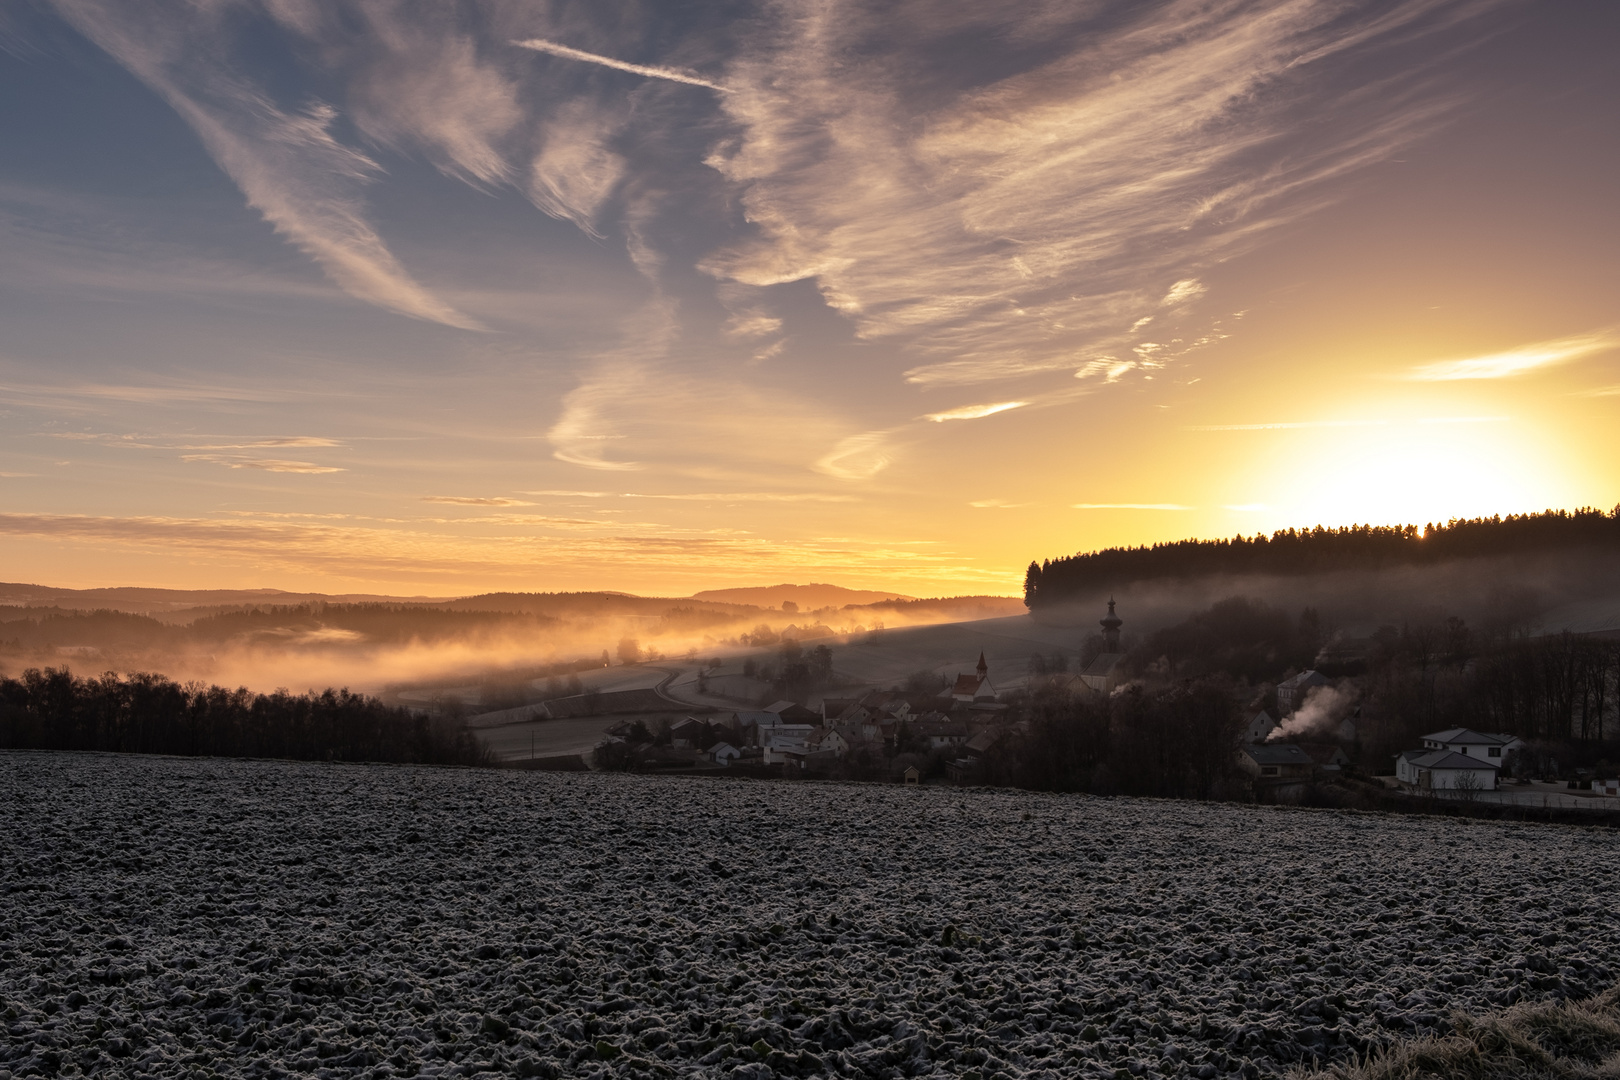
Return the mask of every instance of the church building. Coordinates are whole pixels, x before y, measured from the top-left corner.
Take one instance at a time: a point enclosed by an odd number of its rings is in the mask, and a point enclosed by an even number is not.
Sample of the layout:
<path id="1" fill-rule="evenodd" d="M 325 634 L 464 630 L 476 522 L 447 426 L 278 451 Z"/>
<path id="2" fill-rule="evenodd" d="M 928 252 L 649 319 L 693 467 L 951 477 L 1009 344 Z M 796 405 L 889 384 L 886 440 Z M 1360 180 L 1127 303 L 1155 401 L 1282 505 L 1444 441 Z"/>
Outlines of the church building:
<path id="1" fill-rule="evenodd" d="M 1120 640 L 1120 630 L 1124 621 L 1115 613 L 1115 599 L 1109 598 L 1107 615 L 1099 621 L 1103 631 L 1104 651 L 1094 658 L 1080 674 L 1080 679 L 1086 686 L 1103 693 L 1109 693 L 1123 681 L 1118 669 L 1125 657 Z"/>
<path id="2" fill-rule="evenodd" d="M 959 674 L 954 683 L 947 693 L 956 704 L 971 705 L 976 702 L 994 702 L 997 693 L 988 677 L 988 666 L 982 650 L 974 674 Z"/>

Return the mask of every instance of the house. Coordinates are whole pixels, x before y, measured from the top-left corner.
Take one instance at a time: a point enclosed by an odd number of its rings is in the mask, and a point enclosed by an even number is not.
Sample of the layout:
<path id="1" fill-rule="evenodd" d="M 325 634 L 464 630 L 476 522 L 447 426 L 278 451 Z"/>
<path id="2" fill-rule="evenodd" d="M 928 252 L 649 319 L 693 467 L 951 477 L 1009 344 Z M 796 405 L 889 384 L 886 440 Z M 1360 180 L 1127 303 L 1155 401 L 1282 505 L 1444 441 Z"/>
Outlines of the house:
<path id="1" fill-rule="evenodd" d="M 1339 774 L 1350 764 L 1350 759 L 1341 746 L 1329 743 L 1303 743 L 1297 745 L 1312 759 L 1317 772 L 1332 775 Z"/>
<path id="2" fill-rule="evenodd" d="M 743 756 L 738 748 L 727 742 L 721 741 L 713 745 L 707 752 L 711 759 L 718 765 L 726 766 Z"/>
<path id="3" fill-rule="evenodd" d="M 1400 783 L 1421 790 L 1496 790 L 1499 766 L 1478 754 L 1466 755 L 1445 749 L 1424 749 L 1404 752 L 1397 756 L 1396 778 Z"/>
<path id="4" fill-rule="evenodd" d="M 846 711 L 854 708 L 860 704 L 861 698 L 845 698 L 825 697 L 821 703 L 821 716 L 824 723 L 832 723 L 842 719 Z"/>
<path id="5" fill-rule="evenodd" d="M 1620 779 L 1611 778 L 1607 779 L 1595 779 L 1591 781 L 1591 790 L 1598 794 L 1612 797 L 1620 795 Z"/>
<path id="6" fill-rule="evenodd" d="M 1276 721 L 1272 719 L 1266 711 L 1262 710 L 1254 715 L 1249 721 L 1245 729 L 1243 741 L 1249 743 L 1264 743 L 1269 735 L 1279 726 Z"/>
<path id="7" fill-rule="evenodd" d="M 1251 776 L 1261 779 L 1309 779 L 1315 770 L 1315 763 L 1310 756 L 1298 746 L 1285 743 L 1267 744 L 1245 744 L 1239 753 L 1238 766 Z"/>
<path id="8" fill-rule="evenodd" d="M 1285 680 L 1277 686 L 1277 703 L 1280 715 L 1284 718 L 1288 717 L 1302 705 L 1309 690 L 1316 687 L 1329 685 L 1329 680 L 1319 672 L 1313 669 L 1301 672 Z"/>
<path id="9" fill-rule="evenodd" d="M 968 739 L 962 746 L 965 756 L 972 758 L 981 757 L 989 751 L 1001 738 L 1003 734 L 1002 729 L 995 727 L 985 727 Z"/>
<path id="10" fill-rule="evenodd" d="M 1464 728 L 1453 728 L 1420 737 L 1425 750 L 1444 750 L 1471 757 L 1482 757 L 1499 767 L 1507 753 L 1521 749 L 1524 744 L 1518 737 L 1495 733 L 1484 733 Z"/>
<path id="11" fill-rule="evenodd" d="M 817 730 L 812 724 L 780 724 L 772 727 L 758 729 L 759 745 L 766 750 L 794 750 L 803 754 L 807 749 L 813 733 Z"/>
<path id="12" fill-rule="evenodd" d="M 766 765 L 786 765 L 802 769 L 808 751 L 804 744 L 778 747 L 764 746 L 761 757 L 762 763 Z"/>
<path id="13" fill-rule="evenodd" d="M 818 737 L 812 739 L 812 748 L 817 751 L 828 751 L 840 758 L 848 754 L 855 740 L 848 735 L 835 728 L 828 728 L 821 731 Z"/>
<path id="14" fill-rule="evenodd" d="M 909 725 L 909 733 L 914 739 L 926 740 L 930 749 L 938 749 L 965 744 L 969 739 L 969 731 L 966 722 L 945 719 L 935 720 L 921 719 Z"/>
<path id="15" fill-rule="evenodd" d="M 1277 704 L 1280 718 L 1285 719 L 1302 707 L 1310 691 L 1315 688 L 1330 685 L 1331 681 L 1327 676 L 1314 668 L 1296 673 L 1277 685 Z"/>
<path id="16" fill-rule="evenodd" d="M 687 717 L 671 726 L 670 733 L 672 745 L 679 748 L 693 748 L 700 747 L 709 730 L 707 724 L 692 717 Z"/>
<path id="17" fill-rule="evenodd" d="M 961 756 L 947 763 L 947 775 L 953 784 L 964 786 L 980 782 L 984 773 L 985 755 L 1003 738 L 1003 728 L 986 725 L 960 746 Z"/>
<path id="18" fill-rule="evenodd" d="M 902 775 L 904 785 L 919 785 L 921 773 L 915 765 L 908 765 L 905 769 Z"/>
<path id="19" fill-rule="evenodd" d="M 736 712 L 739 736 L 756 745 L 764 746 L 769 732 L 781 729 L 791 729 L 802 733 L 811 730 L 820 719 L 812 711 L 804 710 L 808 718 L 800 720 L 789 720 L 781 713 L 764 710 L 753 710 Z"/>
<path id="20" fill-rule="evenodd" d="M 1089 688 L 1101 693 L 1110 693 L 1123 682 L 1123 676 L 1119 669 L 1126 655 L 1122 653 L 1102 653 L 1095 657 L 1079 674 L 1080 681 Z"/>
<path id="21" fill-rule="evenodd" d="M 787 723 L 813 723 L 821 718 L 816 712 L 796 703 L 786 700 L 780 700 L 765 707 L 764 711 L 775 714 Z"/>

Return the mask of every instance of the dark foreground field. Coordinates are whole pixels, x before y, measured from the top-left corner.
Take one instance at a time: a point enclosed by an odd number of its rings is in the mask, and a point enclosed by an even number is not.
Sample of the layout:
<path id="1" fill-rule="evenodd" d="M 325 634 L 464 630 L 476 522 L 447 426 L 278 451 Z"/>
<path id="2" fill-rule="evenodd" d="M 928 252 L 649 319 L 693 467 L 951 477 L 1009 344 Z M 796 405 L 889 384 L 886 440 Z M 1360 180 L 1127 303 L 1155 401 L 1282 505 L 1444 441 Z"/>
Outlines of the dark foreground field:
<path id="1" fill-rule="evenodd" d="M 1587 996 L 1620 976 L 1620 845 L 1610 830 L 979 791 L 167 758 L 0 753 L 0 1077 L 33 1075 L 620 1076 L 1147 1076 L 1279 1075 L 1291 1066 L 1335 1062 L 1415 1034 L 1447 1032 L 1449 1010 L 1486 1011 L 1518 1001 Z"/>

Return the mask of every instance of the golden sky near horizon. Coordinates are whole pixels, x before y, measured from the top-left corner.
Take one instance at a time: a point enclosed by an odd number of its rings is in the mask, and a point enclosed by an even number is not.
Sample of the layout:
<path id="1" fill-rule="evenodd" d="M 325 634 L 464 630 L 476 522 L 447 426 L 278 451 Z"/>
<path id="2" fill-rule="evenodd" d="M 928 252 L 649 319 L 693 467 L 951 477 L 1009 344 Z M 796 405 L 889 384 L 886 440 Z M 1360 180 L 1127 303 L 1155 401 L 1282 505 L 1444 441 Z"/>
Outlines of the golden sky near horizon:
<path id="1" fill-rule="evenodd" d="M 1620 503 L 1620 213 L 1617 203 L 1620 7 L 1600 0 L 1538 6 L 1525 0 L 1034 2 L 1003 10 L 965 3 L 644 4 L 54 1 L 0 12 L 0 164 L 0 579 L 66 586 L 252 587 L 421 594 L 599 589 L 674 595 L 733 585 L 818 581 L 923 594 L 1018 593 L 1027 562 L 1098 547 L 1326 524 L 1393 523 Z"/>

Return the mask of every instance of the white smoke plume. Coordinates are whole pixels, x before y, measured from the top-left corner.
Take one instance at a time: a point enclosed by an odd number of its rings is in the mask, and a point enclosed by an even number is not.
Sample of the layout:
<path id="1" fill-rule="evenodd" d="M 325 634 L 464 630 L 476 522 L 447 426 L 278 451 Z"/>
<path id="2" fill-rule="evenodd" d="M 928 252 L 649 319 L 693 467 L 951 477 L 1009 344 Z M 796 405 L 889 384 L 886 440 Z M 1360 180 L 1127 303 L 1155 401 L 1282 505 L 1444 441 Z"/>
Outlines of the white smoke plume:
<path id="1" fill-rule="evenodd" d="M 1266 742 L 1274 742 L 1303 737 L 1329 738 L 1335 736 L 1337 727 L 1351 712 L 1357 699 L 1357 692 L 1353 686 L 1339 687 L 1329 685 L 1310 688 L 1301 706 L 1270 733 Z"/>

